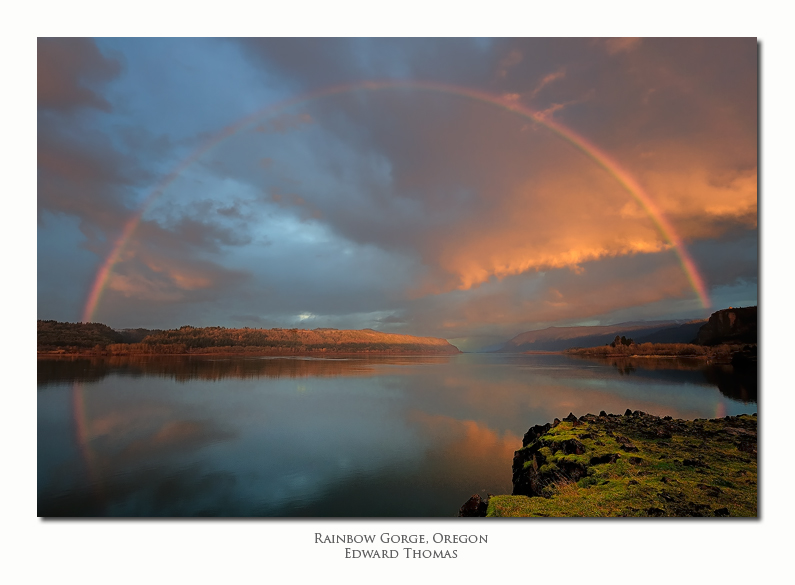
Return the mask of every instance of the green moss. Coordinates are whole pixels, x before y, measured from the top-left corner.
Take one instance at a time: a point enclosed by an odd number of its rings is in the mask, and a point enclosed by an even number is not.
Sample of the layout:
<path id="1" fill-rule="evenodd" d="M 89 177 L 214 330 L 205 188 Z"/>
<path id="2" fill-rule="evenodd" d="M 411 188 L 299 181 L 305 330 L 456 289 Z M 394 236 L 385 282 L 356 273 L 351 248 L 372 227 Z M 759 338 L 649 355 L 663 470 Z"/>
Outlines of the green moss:
<path id="1" fill-rule="evenodd" d="M 586 448 L 583 455 L 565 454 L 545 446 L 537 450 L 548 459 L 538 470 L 539 474 L 558 471 L 563 461 L 586 465 L 587 475 L 576 482 L 561 480 L 547 485 L 541 497 L 513 496 L 504 495 L 490 497 L 488 516 L 685 516 L 704 515 L 757 516 L 756 417 L 746 416 L 709 421 L 671 421 L 667 426 L 659 418 L 642 416 L 592 420 L 575 426 L 565 421 L 539 439 L 544 446 L 576 438 Z M 618 453 L 620 457 L 613 463 L 589 464 L 592 458 Z M 626 452 L 616 436 L 628 439 L 638 452 Z M 671 430 L 670 437 L 660 438 L 655 435 L 655 425 Z"/>

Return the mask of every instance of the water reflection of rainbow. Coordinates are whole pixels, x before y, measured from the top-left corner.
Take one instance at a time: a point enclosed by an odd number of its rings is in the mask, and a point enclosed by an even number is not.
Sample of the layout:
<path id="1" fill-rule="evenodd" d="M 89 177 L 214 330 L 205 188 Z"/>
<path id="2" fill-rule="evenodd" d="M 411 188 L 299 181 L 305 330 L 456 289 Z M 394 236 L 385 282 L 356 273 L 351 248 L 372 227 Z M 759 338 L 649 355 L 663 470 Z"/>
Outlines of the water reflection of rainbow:
<path id="1" fill-rule="evenodd" d="M 86 474 L 90 489 L 94 496 L 95 503 L 101 507 L 104 499 L 101 490 L 101 475 L 97 469 L 96 458 L 90 443 L 91 439 L 83 383 L 76 380 L 72 387 L 72 407 L 76 442 L 86 469 Z"/>
<path id="2" fill-rule="evenodd" d="M 125 223 L 111 250 L 98 271 L 88 296 L 84 310 L 83 321 L 89 322 L 93 317 L 114 266 L 118 261 L 123 250 L 145 213 L 163 192 L 189 167 L 215 146 L 264 118 L 291 107 L 330 96 L 359 91 L 378 91 L 403 89 L 438 93 L 458 96 L 484 103 L 509 111 L 544 126 L 576 148 L 611 175 L 643 208 L 664 238 L 671 244 L 692 287 L 704 308 L 709 308 L 710 302 L 705 283 L 678 234 L 651 198 L 633 178 L 613 159 L 582 137 L 558 123 L 544 117 L 516 101 L 477 90 L 427 81 L 399 80 L 367 81 L 328 87 L 291 98 L 264 108 L 224 128 L 202 144 L 160 181 L 146 197 L 136 213 Z"/>

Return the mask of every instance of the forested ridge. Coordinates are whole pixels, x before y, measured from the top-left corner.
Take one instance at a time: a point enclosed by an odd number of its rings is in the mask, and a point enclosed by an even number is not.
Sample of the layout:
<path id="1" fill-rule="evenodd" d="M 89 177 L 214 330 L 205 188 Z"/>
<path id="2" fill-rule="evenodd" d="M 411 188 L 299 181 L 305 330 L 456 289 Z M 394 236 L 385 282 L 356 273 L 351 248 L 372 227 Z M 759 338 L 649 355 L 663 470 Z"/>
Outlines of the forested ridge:
<path id="1" fill-rule="evenodd" d="M 458 353 L 458 349 L 442 338 L 422 337 L 378 332 L 371 329 L 357 330 L 319 329 L 309 330 L 276 328 L 272 329 L 208 327 L 185 326 L 170 330 L 153 330 L 144 336 L 141 329 L 118 331 L 99 323 L 65 323 L 39 320 L 38 325 L 38 352 L 43 353 L 97 353 L 113 355 L 130 354 L 152 354 L 261 353 L 285 354 L 316 353 L 430 353 L 447 354 Z M 132 333 L 123 336 L 124 331 Z"/>

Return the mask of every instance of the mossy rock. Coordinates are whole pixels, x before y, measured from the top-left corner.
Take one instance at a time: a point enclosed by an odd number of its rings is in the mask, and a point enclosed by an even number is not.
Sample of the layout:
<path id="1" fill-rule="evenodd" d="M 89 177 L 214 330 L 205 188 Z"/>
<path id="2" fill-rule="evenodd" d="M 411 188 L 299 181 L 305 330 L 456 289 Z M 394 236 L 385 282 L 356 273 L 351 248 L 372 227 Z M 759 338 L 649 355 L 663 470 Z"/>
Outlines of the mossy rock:
<path id="1" fill-rule="evenodd" d="M 556 424 L 533 427 L 524 438 L 529 442 L 515 453 L 513 468 L 513 495 L 492 496 L 489 500 L 487 516 L 757 516 L 757 417 L 746 415 L 709 420 L 699 419 L 691 421 L 657 417 L 637 411 L 623 415 L 587 415 L 574 420 L 573 414 Z"/>

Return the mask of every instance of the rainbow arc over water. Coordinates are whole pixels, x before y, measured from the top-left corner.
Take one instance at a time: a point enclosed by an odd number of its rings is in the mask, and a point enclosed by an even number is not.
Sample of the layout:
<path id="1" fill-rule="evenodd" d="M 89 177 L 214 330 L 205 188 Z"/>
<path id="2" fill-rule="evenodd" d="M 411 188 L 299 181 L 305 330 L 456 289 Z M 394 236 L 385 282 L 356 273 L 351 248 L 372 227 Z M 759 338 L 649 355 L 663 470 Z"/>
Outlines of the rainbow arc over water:
<path id="1" fill-rule="evenodd" d="M 649 195 L 627 171 L 605 152 L 575 132 L 521 104 L 516 100 L 474 89 L 428 81 L 408 80 L 382 80 L 378 81 L 364 81 L 327 87 L 290 98 L 261 109 L 222 129 L 204 142 L 153 187 L 136 212 L 128 219 L 98 271 L 87 298 L 83 314 L 83 322 L 90 322 L 95 314 L 103 293 L 107 286 L 114 267 L 119 260 L 124 249 L 146 212 L 152 205 L 180 175 L 214 147 L 263 119 L 292 107 L 331 96 L 361 91 L 411 90 L 444 94 L 466 98 L 508 111 L 545 127 L 578 150 L 613 177 L 634 200 L 642 207 L 666 241 L 671 244 L 692 287 L 704 308 L 709 308 L 711 304 L 705 283 L 679 235 Z"/>

